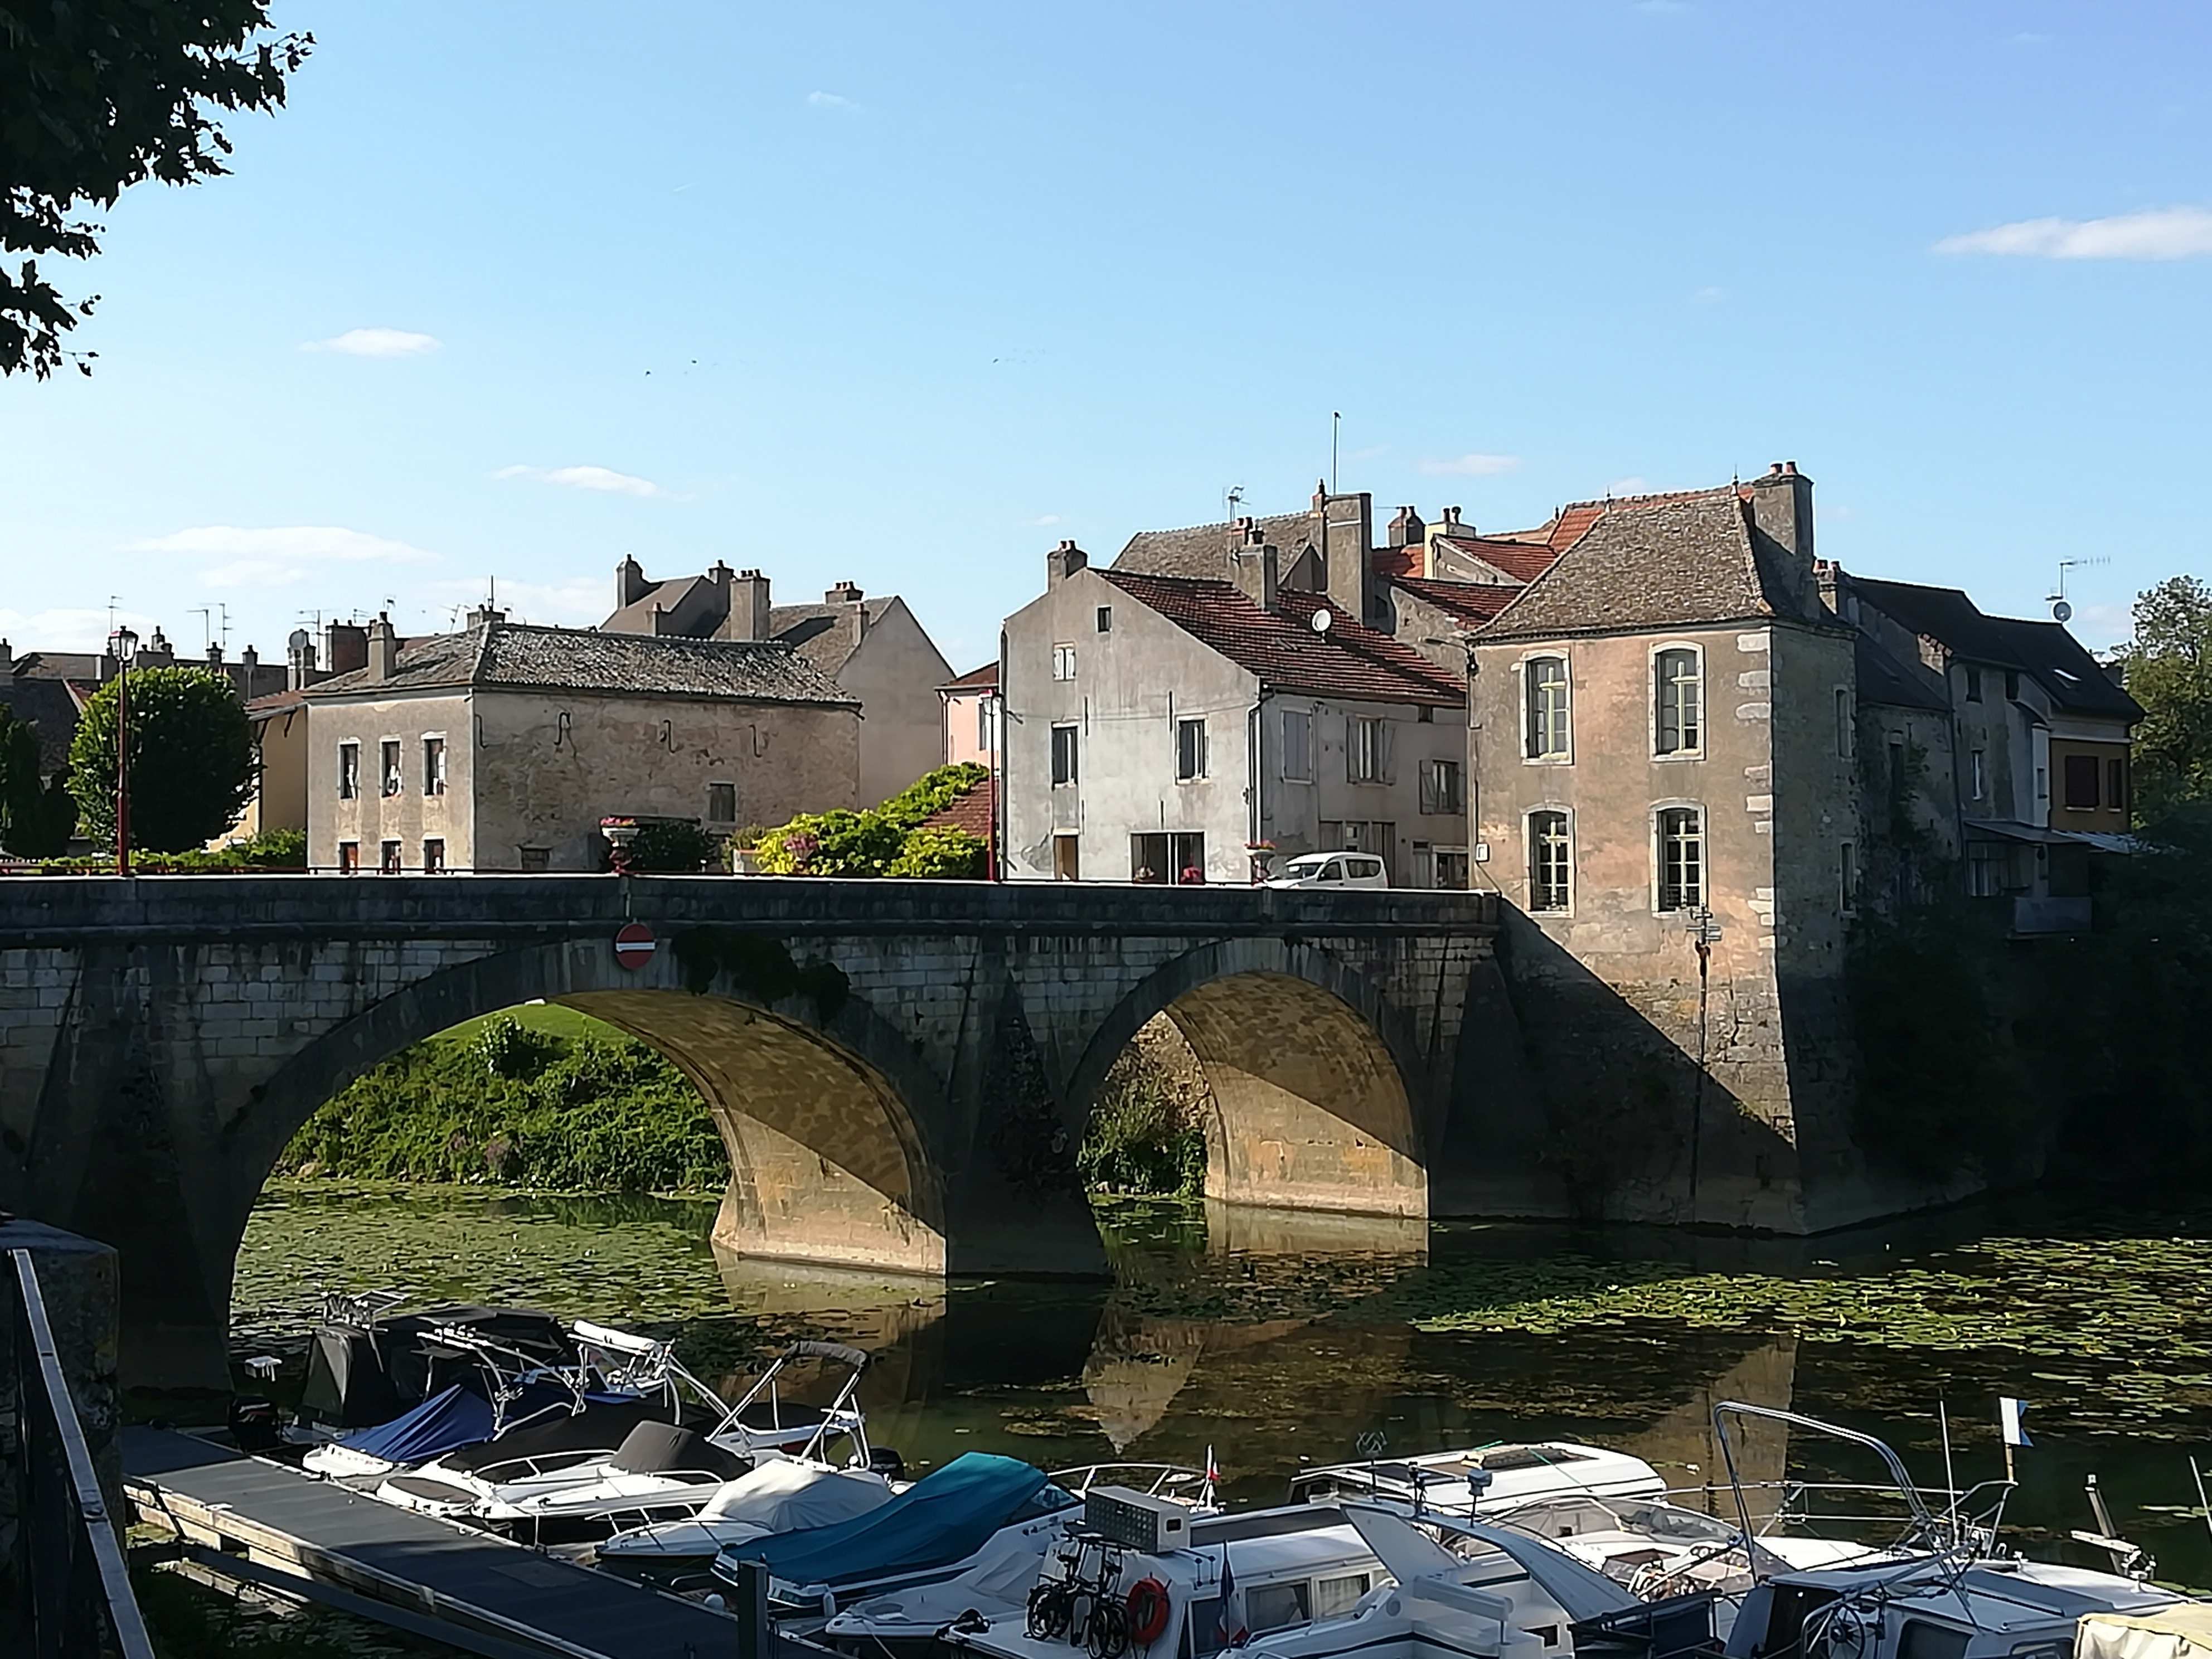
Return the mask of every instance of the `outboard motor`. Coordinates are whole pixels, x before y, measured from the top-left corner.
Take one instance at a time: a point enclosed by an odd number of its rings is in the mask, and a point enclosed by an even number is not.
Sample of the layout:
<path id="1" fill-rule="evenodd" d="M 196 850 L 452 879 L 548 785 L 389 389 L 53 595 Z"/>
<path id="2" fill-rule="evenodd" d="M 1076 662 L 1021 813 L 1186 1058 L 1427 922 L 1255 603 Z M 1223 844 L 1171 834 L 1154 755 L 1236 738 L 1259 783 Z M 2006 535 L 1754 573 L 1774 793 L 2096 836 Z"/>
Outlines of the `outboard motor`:
<path id="1" fill-rule="evenodd" d="M 906 1469 L 902 1456 L 895 1449 L 878 1446 L 871 1448 L 868 1468 L 870 1472 L 890 1480 L 904 1479 Z"/>
<path id="2" fill-rule="evenodd" d="M 228 1415 L 228 1427 L 234 1443 L 240 1451 L 252 1455 L 276 1450 L 282 1443 L 276 1405 L 267 1399 L 234 1396 Z"/>

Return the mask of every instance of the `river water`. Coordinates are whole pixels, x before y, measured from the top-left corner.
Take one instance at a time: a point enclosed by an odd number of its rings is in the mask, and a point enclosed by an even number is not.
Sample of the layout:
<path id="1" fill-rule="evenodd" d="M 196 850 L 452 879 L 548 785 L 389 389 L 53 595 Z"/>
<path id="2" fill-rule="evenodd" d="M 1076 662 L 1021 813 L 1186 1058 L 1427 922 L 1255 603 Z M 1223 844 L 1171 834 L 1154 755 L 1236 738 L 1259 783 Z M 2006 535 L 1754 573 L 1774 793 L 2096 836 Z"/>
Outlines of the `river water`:
<path id="1" fill-rule="evenodd" d="M 1881 1435 L 1928 1486 L 1943 1481 L 1938 1402 L 1948 1407 L 1959 1486 L 2002 1476 L 1996 1397 L 2024 1397 L 2034 1446 L 2021 1452 L 2007 1536 L 2035 1553 L 2105 1566 L 2110 1559 L 2064 1536 L 2094 1525 L 2082 1483 L 2098 1475 L 2121 1531 L 2155 1553 L 2162 1579 L 2212 1585 L 2212 1553 L 2190 1462 L 2212 1462 L 2212 1200 L 2193 1210 L 2124 1210 L 2040 1196 L 1815 1242 L 1692 1237 L 1653 1231 L 1450 1224 L 1411 1227 L 1132 1200 L 1100 1206 L 1116 1277 L 1111 1285 L 994 1281 L 945 1286 L 719 1258 L 707 1242 L 712 1201 L 507 1195 L 485 1191 L 280 1181 L 262 1197 L 241 1251 L 234 1294 L 235 1352 L 297 1355 L 324 1289 L 386 1287 L 410 1296 L 517 1302 L 672 1334 L 692 1367 L 716 1381 L 781 1340 L 811 1334 L 852 1341 L 878 1355 L 863 1391 L 872 1435 L 921 1471 L 974 1449 L 1058 1468 L 1115 1459 L 1200 1464 L 1212 1447 L 1232 1500 L 1275 1501 L 1300 1465 L 1352 1460 L 1363 1437 L 1379 1432 L 1391 1455 L 1534 1437 L 1572 1437 L 1638 1453 L 1684 1486 L 1720 1478 L 1710 1409 L 1723 1398 L 1787 1407 Z M 1871 1480 L 1872 1459 L 1832 1442 L 1765 1429 L 1743 1444 L 1750 1476 Z"/>

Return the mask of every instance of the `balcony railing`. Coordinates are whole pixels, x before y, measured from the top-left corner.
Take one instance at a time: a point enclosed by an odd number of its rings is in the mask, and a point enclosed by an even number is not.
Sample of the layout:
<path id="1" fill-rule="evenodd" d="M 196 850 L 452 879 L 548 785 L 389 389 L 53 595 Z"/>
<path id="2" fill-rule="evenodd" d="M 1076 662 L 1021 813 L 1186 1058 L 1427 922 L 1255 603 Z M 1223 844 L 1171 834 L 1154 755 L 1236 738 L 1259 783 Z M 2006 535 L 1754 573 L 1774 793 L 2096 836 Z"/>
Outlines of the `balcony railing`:
<path id="1" fill-rule="evenodd" d="M 124 1554 L 64 1372 L 30 1250 L 14 1249 L 5 1275 L 13 1339 L 18 1466 L 22 1484 L 21 1583 L 32 1656 L 38 1659 L 155 1659 L 129 1578 Z"/>

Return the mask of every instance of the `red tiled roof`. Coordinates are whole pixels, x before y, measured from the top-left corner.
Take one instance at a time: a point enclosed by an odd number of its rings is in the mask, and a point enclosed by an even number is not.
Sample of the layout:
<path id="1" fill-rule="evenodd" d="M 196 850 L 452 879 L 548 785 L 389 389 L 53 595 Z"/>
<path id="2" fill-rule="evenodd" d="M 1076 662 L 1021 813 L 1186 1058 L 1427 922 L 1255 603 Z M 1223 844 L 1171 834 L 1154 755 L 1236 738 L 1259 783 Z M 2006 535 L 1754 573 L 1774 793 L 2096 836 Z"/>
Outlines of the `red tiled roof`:
<path id="1" fill-rule="evenodd" d="M 988 840 L 992 827 L 995 781 L 986 779 L 922 821 L 922 827 L 949 827 L 963 830 L 981 839 Z"/>
<path id="2" fill-rule="evenodd" d="M 1464 684 L 1408 647 L 1335 611 L 1325 594 L 1294 590 L 1279 590 L 1276 611 L 1264 611 L 1237 586 L 1224 580 L 1154 576 L 1111 568 L 1097 574 L 1223 656 L 1257 676 L 1268 689 L 1362 701 L 1457 705 L 1465 701 Z M 1333 625 L 1323 634 L 1311 626 L 1316 611 L 1330 608 Z"/>
<path id="3" fill-rule="evenodd" d="M 1498 570 L 1521 582 L 1528 582 L 1547 568 L 1557 555 L 1558 548 L 1549 544 L 1537 544 L 1499 538 L 1438 538 L 1442 544 Z"/>
<path id="4" fill-rule="evenodd" d="M 1370 567 L 1376 575 L 1389 580 L 1421 575 L 1424 567 L 1423 549 L 1419 543 L 1402 546 L 1376 548 L 1370 555 Z"/>
<path id="5" fill-rule="evenodd" d="M 1494 618 L 1522 590 L 1518 585 L 1482 584 L 1414 578 L 1397 578 L 1394 584 L 1462 621 L 1477 625 Z"/>
<path id="6" fill-rule="evenodd" d="M 940 690 L 962 690 L 995 687 L 999 681 L 999 663 L 994 660 L 959 676 L 939 687 Z"/>
<path id="7" fill-rule="evenodd" d="M 1521 544 L 1540 543 L 1548 548 L 1553 557 L 1577 544 L 1606 514 L 1723 496 L 1732 492 L 1741 500 L 1750 500 L 1750 486 L 1740 484 L 1583 501 L 1565 504 L 1547 523 L 1530 530 L 1504 532 L 1501 539 Z"/>

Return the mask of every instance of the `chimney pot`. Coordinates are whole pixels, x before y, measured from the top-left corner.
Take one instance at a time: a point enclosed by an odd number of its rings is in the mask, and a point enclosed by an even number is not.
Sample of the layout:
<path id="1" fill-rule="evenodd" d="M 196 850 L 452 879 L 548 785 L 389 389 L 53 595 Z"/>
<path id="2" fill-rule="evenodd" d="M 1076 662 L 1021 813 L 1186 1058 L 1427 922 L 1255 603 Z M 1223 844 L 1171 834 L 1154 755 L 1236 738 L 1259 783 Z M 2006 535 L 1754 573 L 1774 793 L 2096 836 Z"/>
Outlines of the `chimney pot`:
<path id="1" fill-rule="evenodd" d="M 1796 475 L 1798 471 L 1797 463 L 1794 460 L 1790 460 L 1783 463 L 1783 471 L 1788 475 Z"/>
<path id="2" fill-rule="evenodd" d="M 1087 568 L 1087 556 L 1073 538 L 1063 538 L 1048 556 L 1048 588 L 1056 587 L 1072 574 Z"/>

